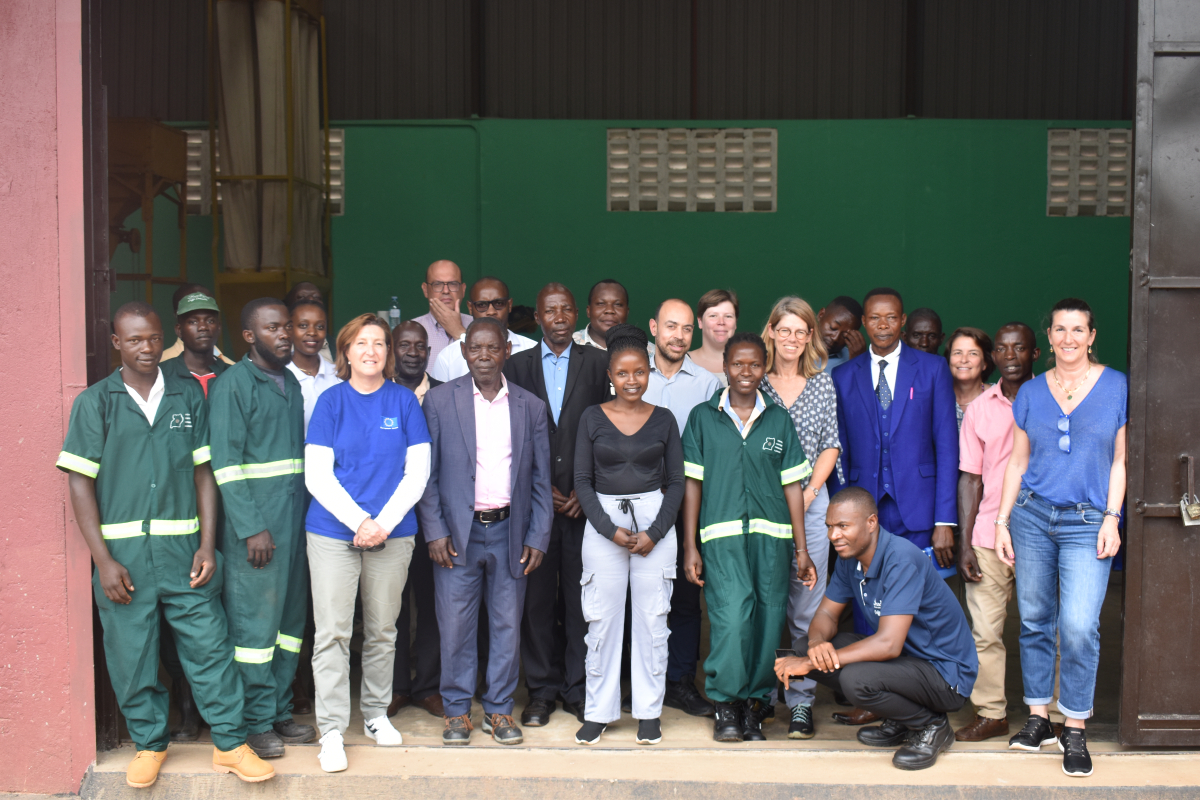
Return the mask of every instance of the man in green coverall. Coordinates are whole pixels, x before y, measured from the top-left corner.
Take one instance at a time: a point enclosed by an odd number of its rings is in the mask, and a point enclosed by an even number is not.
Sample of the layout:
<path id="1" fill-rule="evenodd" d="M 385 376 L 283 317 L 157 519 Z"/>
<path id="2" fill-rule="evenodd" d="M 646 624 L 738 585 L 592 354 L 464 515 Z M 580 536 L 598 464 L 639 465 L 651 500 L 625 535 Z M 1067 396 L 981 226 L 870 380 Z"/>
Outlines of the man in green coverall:
<path id="1" fill-rule="evenodd" d="M 212 467 L 224 503 L 219 543 L 226 569 L 223 597 L 234 645 L 234 660 L 241 671 L 249 745 L 262 758 L 282 757 L 285 745 L 313 741 L 316 729 L 292 719 L 292 684 L 300 653 L 306 617 L 308 574 L 303 525 L 305 495 L 303 469 L 304 430 L 303 401 L 298 381 L 286 367 L 292 351 L 290 315 L 281 300 L 260 297 L 244 306 L 241 318 L 244 340 L 251 345 L 247 356 L 224 372 L 210 392 Z"/>
<path id="2" fill-rule="evenodd" d="M 223 583 L 215 545 L 217 491 L 209 463 L 208 416 L 201 388 L 194 381 L 165 376 L 159 365 L 163 347 L 162 323 L 152 307 L 142 302 L 123 305 L 113 318 L 113 347 L 120 352 L 122 367 L 81 394 L 73 404 L 68 433 L 56 465 L 69 474 L 69 488 L 76 521 L 94 559 L 93 588 L 103 628 L 106 661 L 118 702 L 138 751 L 126 772 L 129 786 L 145 789 L 155 783 L 168 746 L 168 694 L 158 680 L 160 620 L 174 632 L 183 669 L 212 731 L 214 768 L 254 783 L 272 778 L 275 772 L 247 747 L 241 686 L 219 594 Z"/>
<path id="3" fill-rule="evenodd" d="M 773 711 L 775 653 L 786 621 L 792 549 L 797 552 L 798 576 L 811 591 L 817 575 L 807 551 L 801 481 L 812 472 L 788 412 L 758 390 L 764 375 L 766 352 L 762 339 L 754 333 L 737 333 L 726 342 L 724 364 L 729 387 L 693 409 L 682 437 L 686 482 L 683 514 L 684 570 L 688 581 L 705 587 L 710 624 L 711 651 L 705 663 L 706 691 L 715 704 L 714 739 L 718 741 L 762 741 L 762 720 Z M 700 549 L 695 542 L 699 527 Z"/>

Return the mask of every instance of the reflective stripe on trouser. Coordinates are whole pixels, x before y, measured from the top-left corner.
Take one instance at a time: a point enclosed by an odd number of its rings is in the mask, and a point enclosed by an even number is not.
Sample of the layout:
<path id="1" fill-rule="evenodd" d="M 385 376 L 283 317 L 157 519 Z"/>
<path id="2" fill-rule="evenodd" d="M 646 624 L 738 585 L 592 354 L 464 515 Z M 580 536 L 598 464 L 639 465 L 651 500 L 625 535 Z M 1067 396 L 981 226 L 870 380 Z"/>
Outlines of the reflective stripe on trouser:
<path id="1" fill-rule="evenodd" d="M 756 699 L 767 702 L 777 682 L 773 670 L 776 650 L 786 621 L 790 571 L 793 560 L 793 540 L 758 534 L 719 537 L 701 542 L 705 584 L 704 589 L 710 624 L 710 651 L 705 663 L 706 680 L 705 691 L 713 701 L 725 703 Z"/>
<path id="2" fill-rule="evenodd" d="M 274 722 L 291 717 L 292 685 L 297 665 L 307 611 L 308 571 L 306 551 L 302 534 L 294 531 L 272 532 L 275 549 L 270 563 L 264 569 L 254 569 L 247 560 L 246 544 L 223 527 L 221 545 L 226 567 L 223 597 L 235 651 L 235 661 L 243 679 L 248 733 L 255 734 L 270 730 Z"/>
<path id="3" fill-rule="evenodd" d="M 201 714 L 211 727 L 214 745 L 223 750 L 232 750 L 246 741 L 246 729 L 243 720 L 243 696 L 241 680 L 233 661 L 233 649 L 221 600 L 223 559 L 218 553 L 216 574 L 206 585 L 192 590 L 189 575 L 199 536 L 141 536 L 108 542 L 113 557 L 128 570 L 135 590 L 128 605 L 108 601 L 99 583 L 98 572 L 93 577 L 93 588 L 103 629 L 105 655 L 110 678 L 131 737 L 138 750 L 164 751 L 168 744 L 168 693 L 158 680 L 161 624 L 170 624 L 182 668 Z"/>
<path id="4" fill-rule="evenodd" d="M 811 591 L 797 578 L 797 565 L 794 557 L 790 568 L 788 608 L 788 623 L 790 638 L 794 643 L 803 637 L 807 641 L 808 628 L 826 590 L 828 577 L 828 564 L 830 549 L 826 531 L 825 520 L 829 497 L 827 488 L 823 486 L 814 501 L 806 508 L 805 525 L 807 548 L 817 574 L 817 583 Z M 790 707 L 802 704 L 813 704 L 816 682 L 809 677 L 790 680 L 790 686 L 785 692 L 786 704 Z"/>
<path id="5" fill-rule="evenodd" d="M 621 719 L 621 666 L 627 587 L 631 598 L 631 659 L 632 711 L 635 719 L 659 719 L 665 692 L 669 632 L 667 621 L 676 570 L 676 538 L 673 526 L 645 557 L 633 554 L 599 534 L 589 522 L 585 528 L 582 551 L 583 571 L 581 582 L 583 616 L 588 623 L 586 666 L 586 690 L 585 719 L 606 724 Z M 630 514 L 619 509 L 622 498 L 630 501 L 640 529 L 645 530 L 656 517 L 663 498 L 661 492 L 653 491 L 641 496 L 597 494 L 602 507 L 615 524 L 633 531 Z"/>
<path id="6" fill-rule="evenodd" d="M 347 732 L 351 711 L 350 670 L 350 642 L 353 635 L 356 598 L 361 594 L 363 627 L 360 708 L 365 721 L 385 714 L 392 697 L 393 672 L 396 643 L 396 621 L 401 612 L 403 594 L 416 537 L 389 538 L 383 550 L 375 552 L 350 551 L 346 541 L 307 532 L 306 539 L 311 575 L 315 629 L 312 658 L 317 726 L 322 736 L 330 731 Z"/>

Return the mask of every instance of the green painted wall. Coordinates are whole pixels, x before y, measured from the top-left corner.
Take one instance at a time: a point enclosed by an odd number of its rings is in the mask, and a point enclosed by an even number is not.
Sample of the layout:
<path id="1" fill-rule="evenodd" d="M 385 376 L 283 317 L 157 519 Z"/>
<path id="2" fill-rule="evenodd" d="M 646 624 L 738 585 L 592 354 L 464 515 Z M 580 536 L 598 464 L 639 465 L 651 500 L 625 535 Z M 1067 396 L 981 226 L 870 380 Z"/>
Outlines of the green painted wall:
<path id="1" fill-rule="evenodd" d="M 1044 329 L 1047 308 L 1063 296 L 1078 295 L 1093 303 L 1099 322 L 1098 352 L 1104 362 L 1126 367 L 1129 218 L 1050 218 L 1045 215 L 1047 127 L 1126 127 L 1122 122 L 917 120 L 749 122 L 779 129 L 778 211 L 774 213 L 619 213 L 605 211 L 605 132 L 608 127 L 670 127 L 660 122 L 479 120 L 438 122 L 333 123 L 346 129 L 346 214 L 333 220 L 336 321 L 387 306 L 395 293 L 407 318 L 427 311 L 419 286 L 427 263 L 446 257 L 460 263 L 468 280 L 489 273 L 506 279 L 517 302 L 532 305 L 538 288 L 551 279 L 565 282 L 582 302 L 590 285 L 602 277 L 615 277 L 631 289 L 631 321 L 644 325 L 659 300 L 674 295 L 694 303 L 710 287 L 732 287 L 742 299 L 741 328 L 759 330 L 775 298 L 796 292 L 817 307 L 838 293 L 860 297 L 873 286 L 889 284 L 903 293 L 908 309 L 927 304 L 939 311 L 948 329 L 972 324 L 990 331 L 1015 318 Z M 198 277 L 208 256 L 209 218 L 190 218 L 190 273 Z"/>

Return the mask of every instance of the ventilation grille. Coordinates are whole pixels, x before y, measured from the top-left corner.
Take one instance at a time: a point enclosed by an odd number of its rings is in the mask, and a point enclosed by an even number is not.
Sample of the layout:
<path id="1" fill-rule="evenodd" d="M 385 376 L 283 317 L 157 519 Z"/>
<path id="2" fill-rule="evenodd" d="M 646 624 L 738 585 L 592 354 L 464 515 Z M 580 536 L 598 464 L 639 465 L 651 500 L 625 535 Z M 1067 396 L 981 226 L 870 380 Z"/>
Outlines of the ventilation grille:
<path id="1" fill-rule="evenodd" d="M 207 129 L 185 130 L 187 137 L 187 172 L 186 201 L 188 215 L 208 216 L 212 213 L 211 200 L 209 133 Z M 345 129 L 330 129 L 329 159 L 330 177 L 330 213 L 335 216 L 344 216 L 345 181 L 344 177 Z M 219 137 L 216 151 L 219 163 Z M 220 184 L 218 184 L 218 202 L 220 202 Z"/>
<path id="2" fill-rule="evenodd" d="M 1128 129 L 1049 129 L 1048 134 L 1048 161 L 1047 216 L 1130 216 L 1130 167 L 1132 160 L 1132 131 Z"/>
<path id="3" fill-rule="evenodd" d="M 673 128 L 669 129 L 609 129 L 607 140 L 608 178 L 608 211 L 662 211 L 771 212 L 776 211 L 777 129 L 691 129 Z"/>

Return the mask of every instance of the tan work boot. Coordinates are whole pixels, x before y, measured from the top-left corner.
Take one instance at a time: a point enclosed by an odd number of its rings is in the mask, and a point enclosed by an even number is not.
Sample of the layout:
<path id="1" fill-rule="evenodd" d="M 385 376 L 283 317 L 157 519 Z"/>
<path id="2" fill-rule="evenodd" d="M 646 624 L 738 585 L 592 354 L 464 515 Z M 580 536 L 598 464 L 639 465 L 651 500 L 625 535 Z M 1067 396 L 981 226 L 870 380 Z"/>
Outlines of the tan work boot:
<path id="1" fill-rule="evenodd" d="M 213 760 L 213 770 L 219 773 L 233 773 L 243 781 L 252 783 L 265 781 L 275 776 L 274 768 L 258 757 L 248 745 L 244 743 L 231 751 L 222 751 L 214 747 Z"/>
<path id="2" fill-rule="evenodd" d="M 146 788 L 151 786 L 156 782 L 161 765 L 167 756 L 167 750 L 159 752 L 147 750 L 140 750 L 127 768 L 127 784 L 134 788 Z"/>

